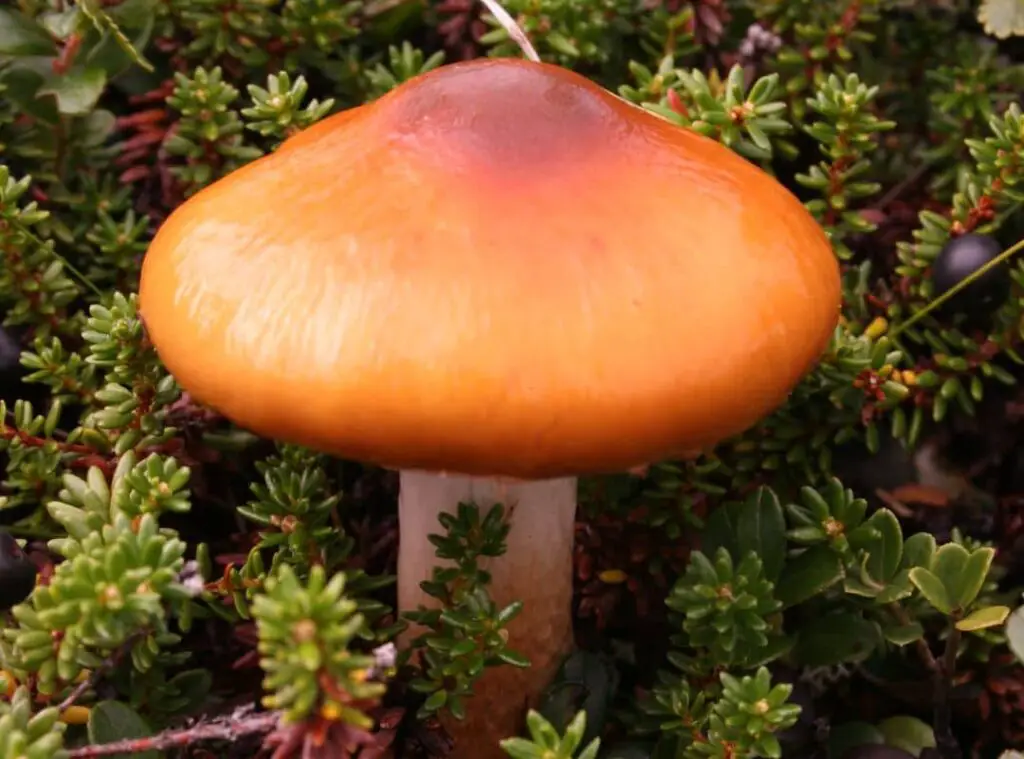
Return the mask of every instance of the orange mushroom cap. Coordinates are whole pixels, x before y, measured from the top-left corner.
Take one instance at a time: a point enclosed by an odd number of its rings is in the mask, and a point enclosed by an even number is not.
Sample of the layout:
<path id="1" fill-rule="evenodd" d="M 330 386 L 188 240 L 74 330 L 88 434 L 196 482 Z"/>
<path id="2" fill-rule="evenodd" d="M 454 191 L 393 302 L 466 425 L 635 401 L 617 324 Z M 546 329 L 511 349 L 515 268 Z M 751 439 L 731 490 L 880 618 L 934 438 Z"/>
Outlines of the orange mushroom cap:
<path id="1" fill-rule="evenodd" d="M 280 149 L 202 190 L 178 208 L 161 227 L 144 260 L 139 298 L 148 332 L 167 368 L 193 396 L 255 433 L 386 466 L 527 478 L 614 471 L 718 442 L 747 428 L 778 405 L 820 356 L 837 321 L 841 294 L 838 264 L 824 232 L 794 196 L 767 174 L 721 145 L 641 110 L 567 69 L 515 59 L 487 59 L 446 66 L 411 80 L 378 100 L 326 119 L 288 140 Z"/>

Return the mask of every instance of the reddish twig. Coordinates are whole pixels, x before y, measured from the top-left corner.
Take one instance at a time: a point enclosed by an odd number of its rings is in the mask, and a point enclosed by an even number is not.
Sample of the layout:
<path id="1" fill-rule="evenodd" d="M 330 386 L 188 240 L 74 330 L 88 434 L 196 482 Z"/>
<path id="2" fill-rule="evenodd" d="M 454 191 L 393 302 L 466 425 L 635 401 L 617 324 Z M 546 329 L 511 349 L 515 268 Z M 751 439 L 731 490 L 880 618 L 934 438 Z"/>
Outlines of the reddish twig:
<path id="1" fill-rule="evenodd" d="M 58 706 L 59 711 L 63 712 L 72 706 L 90 689 L 95 686 L 99 678 L 116 667 L 131 648 L 145 633 L 140 633 L 132 636 L 114 651 L 81 682 L 67 696 Z"/>
<path id="2" fill-rule="evenodd" d="M 234 715 L 196 724 L 187 728 L 166 731 L 150 737 L 124 740 L 103 744 L 70 749 L 68 753 L 69 759 L 95 759 L 123 754 L 131 754 L 149 751 L 165 751 L 170 749 L 187 747 L 203 741 L 236 741 L 240 738 L 270 733 L 278 726 L 280 715 L 275 711 L 242 716 Z"/>

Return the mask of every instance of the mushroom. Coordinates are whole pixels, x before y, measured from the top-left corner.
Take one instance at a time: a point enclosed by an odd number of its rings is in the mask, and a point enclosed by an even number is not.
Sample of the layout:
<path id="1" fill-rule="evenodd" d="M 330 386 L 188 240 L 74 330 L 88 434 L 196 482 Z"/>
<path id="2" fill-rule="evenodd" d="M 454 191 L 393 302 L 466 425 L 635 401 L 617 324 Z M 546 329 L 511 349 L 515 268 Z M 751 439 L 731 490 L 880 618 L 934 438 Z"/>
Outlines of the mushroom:
<path id="1" fill-rule="evenodd" d="M 708 447 L 747 428 L 779 405 L 821 355 L 839 316 L 840 282 L 837 261 L 823 231 L 795 197 L 767 174 L 722 145 L 635 107 L 570 70 L 520 59 L 484 59 L 445 66 L 407 82 L 376 101 L 332 116 L 289 139 L 277 151 L 219 180 L 184 203 L 163 223 L 144 260 L 140 289 L 141 310 L 151 339 L 170 372 L 192 396 L 257 434 L 400 470 L 399 607 L 407 611 L 427 600 L 420 589 L 437 562 L 428 534 L 439 531 L 438 516 L 464 501 L 505 503 L 512 511 L 507 553 L 490 564 L 496 603 L 525 602 L 510 628 L 510 646 L 532 660 L 530 669 L 498 668 L 485 674 L 470 704 L 455 756 L 500 757 L 497 740 L 518 731 L 526 704 L 533 704 L 572 645 L 572 559 L 577 476 L 617 471 Z"/>

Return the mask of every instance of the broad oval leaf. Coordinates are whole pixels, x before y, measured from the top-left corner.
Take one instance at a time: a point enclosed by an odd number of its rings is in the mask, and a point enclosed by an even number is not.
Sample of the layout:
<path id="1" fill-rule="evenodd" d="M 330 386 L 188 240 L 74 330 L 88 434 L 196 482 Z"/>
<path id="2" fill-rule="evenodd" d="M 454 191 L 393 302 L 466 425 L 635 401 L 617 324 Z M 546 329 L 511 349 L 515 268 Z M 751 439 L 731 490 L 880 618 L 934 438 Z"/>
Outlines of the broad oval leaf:
<path id="1" fill-rule="evenodd" d="M 822 544 L 810 548 L 787 562 L 776 586 L 776 596 L 784 607 L 792 606 L 808 599 L 830 587 L 842 579 L 843 571 L 840 557 L 827 545 Z"/>
<path id="2" fill-rule="evenodd" d="M 963 582 L 963 577 L 968 565 L 971 553 L 963 546 L 956 543 L 948 543 L 938 548 L 930 571 L 941 583 L 946 591 L 951 608 L 958 606 L 958 600 Z"/>
<path id="3" fill-rule="evenodd" d="M 864 567 L 872 581 L 878 583 L 885 583 L 897 573 L 903 554 L 903 537 L 900 525 L 894 514 L 889 509 L 880 509 L 859 527 L 850 534 L 849 538 L 851 547 L 868 555 Z"/>
<path id="4" fill-rule="evenodd" d="M 587 723 L 581 742 L 586 744 L 600 735 L 607 720 L 609 711 L 617 693 L 619 682 L 619 673 L 612 658 L 601 654 L 580 650 L 567 657 L 543 696 L 538 711 L 559 730 L 566 729 L 578 709 L 583 709 L 587 715 Z M 530 662 L 524 658 L 528 667 Z"/>
<path id="5" fill-rule="evenodd" d="M 107 82 L 106 72 L 97 67 L 84 68 L 80 67 L 63 74 L 54 74 L 38 91 L 38 96 L 51 95 L 56 99 L 58 111 L 65 115 L 83 115 L 89 113 L 95 106 L 103 92 Z"/>
<path id="6" fill-rule="evenodd" d="M 886 744 L 906 751 L 916 757 L 920 755 L 923 749 L 937 747 L 934 732 L 930 725 L 919 719 L 911 716 L 900 715 L 883 720 L 877 726 L 884 736 Z"/>
<path id="7" fill-rule="evenodd" d="M 895 625 L 883 628 L 883 634 L 886 640 L 898 646 L 904 646 L 916 641 L 924 636 L 924 628 L 919 622 L 912 622 L 905 625 Z"/>
<path id="8" fill-rule="evenodd" d="M 934 608 L 944 614 L 949 615 L 953 610 L 953 604 L 943 582 L 932 572 L 922 567 L 916 567 L 910 571 L 910 580 Z"/>
<path id="9" fill-rule="evenodd" d="M 976 549 L 970 554 L 963 571 L 959 578 L 953 600 L 962 609 L 966 609 L 977 597 L 981 590 L 988 575 L 995 553 L 994 549 L 986 546 Z"/>
<path id="10" fill-rule="evenodd" d="M 962 631 L 975 631 L 989 628 L 1004 624 L 1010 612 L 1009 606 L 988 606 L 976 610 L 956 623 L 956 628 Z"/>
<path id="11" fill-rule="evenodd" d="M 859 746 L 884 744 L 884 736 L 874 724 L 861 721 L 854 721 L 833 726 L 829 731 L 828 742 L 828 758 L 835 759 L 842 757 L 850 750 Z"/>
<path id="12" fill-rule="evenodd" d="M 16 57 L 53 55 L 57 52 L 56 45 L 45 29 L 23 13 L 5 8 L 0 8 L 0 56 L 11 56 Z"/>
<path id="13" fill-rule="evenodd" d="M 844 662 L 858 661 L 868 656 L 880 642 L 880 632 L 878 626 L 857 614 L 848 611 L 816 617 L 801 625 L 793 654 L 801 665 L 809 667 L 825 667 Z"/>
<path id="14" fill-rule="evenodd" d="M 727 503 L 716 509 L 707 519 L 701 537 L 702 549 L 709 556 L 715 555 L 718 549 L 724 547 L 737 565 L 751 552 L 760 557 L 765 577 L 773 582 L 778 579 L 785 561 L 786 543 L 785 521 L 782 507 L 773 491 L 763 486 L 744 501 Z"/>
<path id="15" fill-rule="evenodd" d="M 780 576 L 785 560 L 786 547 L 785 521 L 782 507 L 775 493 L 767 487 L 761 487 L 738 508 L 737 542 L 742 555 L 752 550 L 761 558 L 763 571 L 766 578 L 774 582 Z"/>
<path id="16" fill-rule="evenodd" d="M 136 711 L 126 704 L 115 701 L 102 701 L 93 707 L 90 714 L 87 728 L 90 744 L 112 743 L 123 740 L 150 737 L 153 733 L 152 729 Z M 112 755 L 111 759 L 162 759 L 164 755 L 158 751 L 146 751 L 141 753 Z"/>
<path id="17" fill-rule="evenodd" d="M 911 568 L 919 566 L 930 569 L 932 565 L 937 548 L 935 537 L 929 533 L 916 533 L 905 540 L 903 550 L 902 565 L 906 568 Z"/>

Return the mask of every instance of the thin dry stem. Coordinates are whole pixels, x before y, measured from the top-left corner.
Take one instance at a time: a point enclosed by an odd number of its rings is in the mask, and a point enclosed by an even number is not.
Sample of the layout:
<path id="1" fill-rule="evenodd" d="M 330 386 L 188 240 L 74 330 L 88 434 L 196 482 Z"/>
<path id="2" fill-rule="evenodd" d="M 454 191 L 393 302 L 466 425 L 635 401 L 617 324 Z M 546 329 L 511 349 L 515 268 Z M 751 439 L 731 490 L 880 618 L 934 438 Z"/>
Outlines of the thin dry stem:
<path id="1" fill-rule="evenodd" d="M 512 39 L 519 45 L 527 59 L 536 62 L 540 62 L 540 58 L 525 32 L 512 16 L 495 0 L 479 0 L 489 11 L 509 34 Z"/>
<path id="2" fill-rule="evenodd" d="M 171 749 L 188 747 L 197 743 L 211 740 L 233 742 L 247 736 L 266 734 L 277 728 L 281 716 L 275 712 L 257 713 L 243 713 L 202 723 L 176 730 L 170 730 L 148 737 L 122 740 L 110 743 L 70 749 L 68 753 L 69 759 L 96 759 L 152 751 L 166 751 Z"/>
<path id="3" fill-rule="evenodd" d="M 91 672 L 88 677 L 82 680 L 67 696 L 58 706 L 59 711 L 63 712 L 75 705 L 78 700 L 97 684 L 100 679 L 120 663 L 124 656 L 139 639 L 142 635 L 133 635 L 119 647 L 102 663 Z"/>

